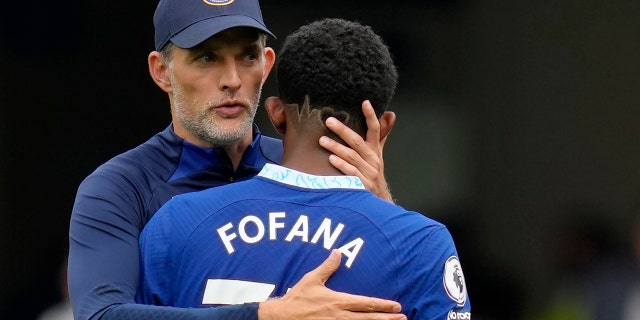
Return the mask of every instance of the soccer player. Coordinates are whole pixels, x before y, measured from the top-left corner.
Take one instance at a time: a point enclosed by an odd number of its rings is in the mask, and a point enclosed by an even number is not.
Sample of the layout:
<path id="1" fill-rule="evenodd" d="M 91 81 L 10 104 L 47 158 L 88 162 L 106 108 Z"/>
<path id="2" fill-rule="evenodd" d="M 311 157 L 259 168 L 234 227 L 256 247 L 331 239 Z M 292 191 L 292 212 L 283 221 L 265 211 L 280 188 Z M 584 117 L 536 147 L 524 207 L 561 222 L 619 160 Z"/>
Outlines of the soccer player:
<path id="1" fill-rule="evenodd" d="M 363 136 L 372 122 L 363 118 L 360 101 L 370 98 L 381 127 L 379 139 L 385 139 L 393 124 L 385 110 L 391 99 L 397 83 L 397 71 L 387 46 L 370 27 L 342 19 L 322 19 L 302 27 L 286 38 L 278 59 L 277 74 L 279 97 L 268 97 L 266 105 L 272 123 L 283 136 L 284 150 L 281 165 L 266 164 L 257 176 L 249 180 L 225 186 L 177 196 L 165 204 L 145 227 L 140 237 L 142 278 L 137 300 L 142 303 L 186 307 L 206 307 L 266 300 L 272 297 L 286 297 L 296 290 L 295 284 L 332 250 L 337 249 L 344 257 L 339 269 L 325 284 L 332 289 L 362 295 L 376 296 L 399 301 L 409 319 L 470 319 L 470 305 L 460 261 L 451 235 L 443 224 L 379 198 L 365 189 L 359 177 L 344 175 L 329 163 L 330 154 L 317 143 L 321 136 L 332 135 L 325 126 L 325 120 L 343 122 Z"/>
<path id="2" fill-rule="evenodd" d="M 140 271 L 138 238 L 141 230 L 160 206 L 175 195 L 223 185 L 248 179 L 256 175 L 265 163 L 278 163 L 282 155 L 282 141 L 262 135 L 253 122 L 262 87 L 275 60 L 274 50 L 266 46 L 266 39 L 271 33 L 265 26 L 257 0 L 160 0 L 154 16 L 155 36 L 155 50 L 149 54 L 148 62 L 151 78 L 168 95 L 172 122 L 167 128 L 140 145 L 109 160 L 84 179 L 78 189 L 70 221 L 69 240 L 68 284 L 75 319 L 127 320 L 162 319 L 301 319 L 318 318 L 397 319 L 403 316 L 392 311 L 400 305 L 396 302 L 355 296 L 329 290 L 318 281 L 309 281 L 293 304 L 278 300 L 218 308 L 186 309 L 141 305 L 134 302 Z M 333 162 L 342 170 L 362 174 L 364 183 L 386 199 L 389 195 L 380 164 L 382 144 L 377 141 L 365 141 L 357 134 L 339 124 L 333 127 L 344 134 L 343 139 L 356 142 L 353 150 L 336 143 L 330 151 L 349 162 Z"/>

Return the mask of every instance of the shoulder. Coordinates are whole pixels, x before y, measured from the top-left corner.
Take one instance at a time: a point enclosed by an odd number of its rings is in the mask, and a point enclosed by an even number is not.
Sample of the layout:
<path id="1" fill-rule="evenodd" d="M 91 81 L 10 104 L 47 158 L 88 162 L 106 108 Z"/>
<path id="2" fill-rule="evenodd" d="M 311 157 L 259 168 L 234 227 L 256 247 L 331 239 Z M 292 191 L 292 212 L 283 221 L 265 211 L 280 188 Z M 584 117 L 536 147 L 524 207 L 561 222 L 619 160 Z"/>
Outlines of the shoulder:
<path id="1" fill-rule="evenodd" d="M 81 184 L 81 188 L 89 187 L 96 183 L 105 186 L 109 186 L 113 185 L 124 188 L 129 185 L 134 184 L 138 181 L 148 181 L 147 176 L 152 175 L 159 176 L 160 179 L 168 178 L 175 168 L 179 160 L 182 147 L 182 143 L 171 133 L 169 127 L 163 131 L 153 136 L 145 142 L 127 151 L 113 157 L 95 169 L 92 173 L 87 176 Z"/>
<path id="2" fill-rule="evenodd" d="M 430 217 L 426 214 L 415 211 L 406 211 L 398 216 L 398 223 L 404 226 L 408 232 L 414 231 L 416 237 L 425 240 L 422 242 L 425 246 L 429 247 L 436 243 L 440 243 L 444 247 L 453 247 L 453 239 L 446 225 L 441 222 Z"/>
<path id="3" fill-rule="evenodd" d="M 213 218 L 222 215 L 237 214 L 236 210 L 230 213 L 226 211 L 232 206 L 245 200 L 248 195 L 253 195 L 252 190 L 252 183 L 255 179 L 245 180 L 231 184 L 217 187 L 212 187 L 204 190 L 191 192 L 175 195 L 163 205 L 158 210 L 150 219 L 144 228 L 145 238 L 155 238 L 158 234 L 165 235 L 170 233 L 172 238 L 175 243 L 186 241 L 194 232 L 200 228 L 206 227 L 206 222 Z"/>
<path id="4" fill-rule="evenodd" d="M 163 207 L 163 208 L 170 204 L 172 211 L 180 210 L 193 211 L 203 211 L 204 208 L 208 212 L 213 211 L 217 208 L 222 208 L 232 203 L 245 200 L 250 195 L 253 197 L 257 196 L 256 191 L 262 190 L 257 186 L 261 182 L 254 177 L 250 179 L 220 186 L 212 187 L 203 190 L 174 195 Z"/>
<path id="5" fill-rule="evenodd" d="M 437 243 L 437 248 L 449 250 L 449 246 L 453 244 L 450 233 L 444 224 L 420 212 L 408 210 L 403 207 L 379 198 L 374 195 L 367 198 L 361 199 L 354 199 L 351 203 L 352 210 L 356 211 L 378 229 L 380 233 L 384 235 L 392 246 L 401 247 L 407 247 L 407 243 L 412 245 L 408 246 L 418 250 L 423 246 L 432 247 Z"/>
<path id="6" fill-rule="evenodd" d="M 362 197 L 352 197 L 349 201 L 354 209 L 360 211 L 364 215 L 368 216 L 370 220 L 380 223 L 382 228 L 388 229 L 393 226 L 411 229 L 427 229 L 431 232 L 447 228 L 440 222 L 435 220 L 420 212 L 409 210 L 400 205 L 389 202 L 376 196 L 368 191 L 359 193 Z"/>

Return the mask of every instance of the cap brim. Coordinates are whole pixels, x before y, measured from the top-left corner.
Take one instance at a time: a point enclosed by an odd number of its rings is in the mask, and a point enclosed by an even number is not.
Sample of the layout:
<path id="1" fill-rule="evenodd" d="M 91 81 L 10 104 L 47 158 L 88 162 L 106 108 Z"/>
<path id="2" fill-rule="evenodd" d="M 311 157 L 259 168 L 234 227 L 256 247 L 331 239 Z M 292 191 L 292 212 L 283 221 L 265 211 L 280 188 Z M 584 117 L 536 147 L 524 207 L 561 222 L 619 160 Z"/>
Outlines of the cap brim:
<path id="1" fill-rule="evenodd" d="M 203 20 L 193 24 L 174 35 L 170 40 L 172 43 L 181 48 L 191 48 L 201 43 L 210 37 L 224 30 L 235 27 L 252 27 L 260 30 L 272 37 L 276 39 L 275 35 L 262 24 L 254 19 L 243 15 L 227 15 Z"/>

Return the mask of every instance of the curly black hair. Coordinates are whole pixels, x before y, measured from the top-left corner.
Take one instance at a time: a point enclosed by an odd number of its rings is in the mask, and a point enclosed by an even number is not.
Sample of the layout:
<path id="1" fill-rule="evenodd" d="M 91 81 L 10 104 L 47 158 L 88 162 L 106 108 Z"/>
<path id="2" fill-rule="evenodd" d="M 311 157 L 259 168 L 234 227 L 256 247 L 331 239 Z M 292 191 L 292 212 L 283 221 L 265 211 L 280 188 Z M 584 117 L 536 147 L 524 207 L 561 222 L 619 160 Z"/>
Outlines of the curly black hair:
<path id="1" fill-rule="evenodd" d="M 361 107 L 364 100 L 370 100 L 379 118 L 385 111 L 395 91 L 398 75 L 395 64 L 387 46 L 380 37 L 369 27 L 356 22 L 337 18 L 327 18 L 310 23 L 301 27 L 286 38 L 279 54 L 276 71 L 277 83 L 280 96 L 286 103 L 302 106 L 308 98 L 312 109 L 333 110 L 335 114 L 323 114 L 322 119 L 344 113 L 348 115 L 347 125 L 362 135 L 367 128 Z M 344 120 L 343 116 L 337 118 Z"/>

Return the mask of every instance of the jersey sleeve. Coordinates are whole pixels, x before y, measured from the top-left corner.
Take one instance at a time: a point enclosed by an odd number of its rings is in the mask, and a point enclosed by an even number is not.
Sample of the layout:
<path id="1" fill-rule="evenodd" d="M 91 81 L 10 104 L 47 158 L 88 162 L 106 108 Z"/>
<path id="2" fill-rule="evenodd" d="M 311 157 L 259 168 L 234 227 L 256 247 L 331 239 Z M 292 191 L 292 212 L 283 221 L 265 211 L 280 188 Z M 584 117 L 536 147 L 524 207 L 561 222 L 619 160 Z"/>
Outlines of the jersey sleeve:
<path id="1" fill-rule="evenodd" d="M 405 298 L 413 308 L 407 311 L 409 319 L 428 320 L 463 319 L 470 319 L 470 301 L 467 295 L 467 288 L 459 257 L 452 237 L 448 230 L 445 226 L 440 225 L 430 232 L 424 234 L 422 239 L 413 239 L 417 244 L 414 248 L 415 255 L 412 259 L 412 264 L 416 268 L 405 268 L 407 279 L 412 279 L 413 286 Z"/>

